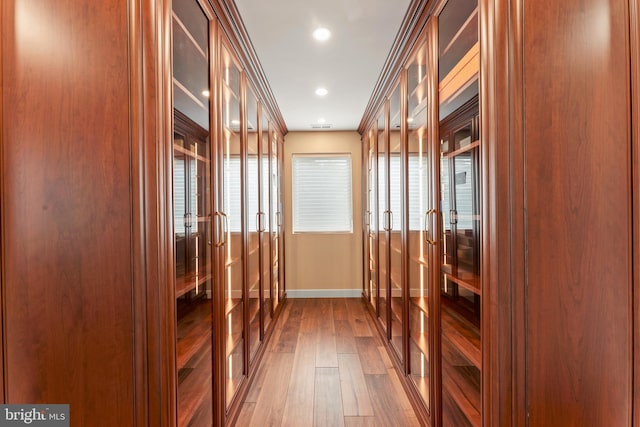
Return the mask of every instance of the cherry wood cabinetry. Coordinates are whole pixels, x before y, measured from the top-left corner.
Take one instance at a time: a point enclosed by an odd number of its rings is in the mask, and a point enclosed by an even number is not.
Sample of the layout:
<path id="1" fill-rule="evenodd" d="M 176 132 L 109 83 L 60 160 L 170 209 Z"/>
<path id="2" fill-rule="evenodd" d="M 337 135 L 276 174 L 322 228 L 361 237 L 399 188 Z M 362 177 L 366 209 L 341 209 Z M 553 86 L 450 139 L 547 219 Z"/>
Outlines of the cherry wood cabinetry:
<path id="1" fill-rule="evenodd" d="M 638 274 L 638 205 L 637 124 L 639 19 L 638 2 L 608 0 L 527 2 L 520 0 L 443 0 L 413 1 L 359 127 L 366 164 L 364 197 L 370 213 L 374 193 L 379 227 L 366 230 L 363 293 L 418 415 L 425 424 L 436 426 L 530 426 L 638 425 Z M 394 193 L 398 196 L 401 220 L 394 280 Z M 392 180 L 394 156 L 399 156 L 399 185 Z M 399 122 L 394 121 L 398 88 L 400 95 Z M 394 132 L 400 148 L 394 148 Z"/>
<path id="2" fill-rule="evenodd" d="M 98 6 L 85 0 L 49 1 L 6 0 L 0 7 L 0 165 L 1 349 L 0 398 L 3 403 L 69 403 L 72 425 L 105 426 L 230 425 L 279 314 L 275 304 L 286 297 L 282 265 L 281 144 L 287 131 L 232 1 L 160 0 L 105 1 Z"/>

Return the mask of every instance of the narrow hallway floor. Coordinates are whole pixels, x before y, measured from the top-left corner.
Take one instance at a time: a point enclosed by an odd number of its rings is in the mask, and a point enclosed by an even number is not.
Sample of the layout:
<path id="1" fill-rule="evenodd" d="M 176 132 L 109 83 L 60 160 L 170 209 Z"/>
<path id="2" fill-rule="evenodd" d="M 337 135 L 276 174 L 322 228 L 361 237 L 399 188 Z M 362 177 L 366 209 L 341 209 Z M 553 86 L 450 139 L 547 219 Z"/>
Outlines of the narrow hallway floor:
<path id="1" fill-rule="evenodd" d="M 388 354 L 362 301 L 358 298 L 337 299 L 288 299 L 252 385 L 242 406 L 235 426 L 293 426 L 297 427 L 312 426 L 420 426 L 418 420 L 394 369 Z"/>

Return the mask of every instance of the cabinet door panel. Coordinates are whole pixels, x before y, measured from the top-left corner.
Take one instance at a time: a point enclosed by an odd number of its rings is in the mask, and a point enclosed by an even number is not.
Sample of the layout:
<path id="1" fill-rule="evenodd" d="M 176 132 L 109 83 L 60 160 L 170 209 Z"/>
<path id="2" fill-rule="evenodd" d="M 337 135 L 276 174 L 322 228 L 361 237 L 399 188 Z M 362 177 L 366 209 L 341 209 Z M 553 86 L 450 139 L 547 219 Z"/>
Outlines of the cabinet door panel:
<path id="1" fill-rule="evenodd" d="M 211 153 L 209 133 L 209 101 L 207 93 L 209 89 L 209 20 L 196 0 L 175 0 L 173 4 L 173 73 L 174 99 L 173 190 L 177 323 L 176 360 L 178 379 L 177 401 L 178 425 L 185 426 L 196 421 L 212 423 L 212 332 L 213 292 L 211 238 L 212 205 L 211 182 Z"/>
<path id="2" fill-rule="evenodd" d="M 534 35 L 524 40 L 523 87 L 539 86 L 541 81 L 553 81 L 553 87 L 536 92 L 527 91 L 524 107 L 525 168 L 526 276 L 526 406 L 530 415 L 528 421 L 531 426 L 558 425 L 594 425 L 627 426 L 632 418 L 631 385 L 633 366 L 630 354 L 633 316 L 629 302 L 632 275 L 630 199 L 630 130 L 628 24 L 628 2 L 601 0 L 573 0 L 560 2 L 525 3 L 523 13 L 524 33 Z"/>
<path id="3" fill-rule="evenodd" d="M 249 352 L 251 361 L 258 350 L 261 339 L 261 301 L 260 297 L 261 283 L 260 244 L 260 228 L 262 221 L 259 207 L 260 189 L 258 131 L 258 104 L 257 99 L 250 87 L 247 87 L 246 104 L 246 149 L 247 153 L 246 160 L 246 201 L 247 205 L 246 212 L 246 223 L 248 238 L 247 256 L 248 316 Z"/>
<path id="4" fill-rule="evenodd" d="M 431 196 L 434 183 L 432 179 L 433 159 L 432 154 L 434 141 L 429 138 L 428 115 L 429 107 L 427 65 L 428 49 L 425 43 L 417 52 L 407 68 L 407 80 L 408 106 L 407 111 L 408 145 L 407 179 L 408 241 L 407 248 L 408 268 L 406 285 L 409 291 L 409 368 L 410 376 L 420 394 L 425 405 L 430 411 L 430 362 L 431 356 L 429 352 L 431 335 L 429 318 L 430 296 L 432 270 L 432 262 L 429 258 L 430 254 L 430 242 L 434 242 L 435 236 L 432 231 L 435 212 Z"/>
<path id="5" fill-rule="evenodd" d="M 222 205 L 224 238 L 224 266 L 223 283 L 225 299 L 225 323 L 224 327 L 225 363 L 225 400 L 227 408 L 231 403 L 245 375 L 244 364 L 244 342 L 245 338 L 244 321 L 244 248 L 243 229 L 246 225 L 243 219 L 243 194 L 242 189 L 243 171 L 242 158 L 243 152 L 241 137 L 240 69 L 225 45 L 222 52 L 222 93 L 223 97 L 222 132 L 222 181 L 219 186 Z"/>
<path id="6" fill-rule="evenodd" d="M 388 204 L 388 171 L 389 167 L 388 160 L 388 142 L 386 138 L 385 125 L 385 115 L 382 111 L 377 121 L 377 160 L 378 180 L 377 184 L 378 194 L 378 264 L 379 280 L 378 317 L 382 327 L 386 332 L 388 329 L 388 318 L 389 298 L 388 294 L 389 286 L 389 272 L 388 268 L 389 264 L 388 258 L 389 248 L 389 224 L 390 218 Z"/>

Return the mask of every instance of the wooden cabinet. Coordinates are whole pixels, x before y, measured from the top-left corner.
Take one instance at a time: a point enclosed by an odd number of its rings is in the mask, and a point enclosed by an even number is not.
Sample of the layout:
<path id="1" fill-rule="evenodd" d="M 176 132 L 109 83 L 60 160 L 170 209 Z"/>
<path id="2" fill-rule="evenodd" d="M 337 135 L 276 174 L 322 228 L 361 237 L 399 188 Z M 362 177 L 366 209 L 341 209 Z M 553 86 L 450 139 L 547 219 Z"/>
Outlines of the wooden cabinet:
<path id="1" fill-rule="evenodd" d="M 280 146 L 282 139 L 280 130 L 269 118 L 268 111 L 229 37 L 220 33 L 215 13 L 208 4 L 194 0 L 175 0 L 173 4 L 173 87 L 174 127 L 173 196 L 177 317 L 177 359 L 178 396 L 177 405 L 178 425 L 222 425 L 232 422 L 237 413 L 238 405 L 259 360 L 272 327 L 278 304 L 284 297 L 284 283 L 280 271 L 283 240 L 280 236 L 281 206 Z M 208 54 L 211 45 L 218 56 Z"/>
<path id="2" fill-rule="evenodd" d="M 474 0 L 449 0 L 426 26 L 418 43 L 403 66 L 383 104 L 387 120 L 374 119 L 363 135 L 364 158 L 377 157 L 379 209 L 383 212 L 378 238 L 380 250 L 375 254 L 369 241 L 364 244 L 369 250 L 364 291 L 402 374 L 420 408 L 419 412 L 434 425 L 481 425 L 481 294 L 481 213 L 482 207 L 478 85 L 479 70 L 478 5 Z M 364 195 L 369 198 L 374 188 L 370 170 L 366 170 Z M 371 278 L 377 274 L 380 292 L 373 295 Z M 376 144 L 372 143 L 374 132 L 380 133 Z"/>
<path id="3" fill-rule="evenodd" d="M 635 250 L 638 246 L 637 199 L 638 166 L 634 163 L 638 131 L 632 100 L 638 98 L 638 3 L 603 0 L 552 2 L 442 0 L 434 2 L 411 2 L 407 18 L 361 122 L 364 160 L 375 158 L 380 179 L 371 180 L 371 164 L 365 170 L 364 204 L 377 195 L 379 232 L 370 226 L 364 236 L 366 253 L 363 292 L 398 371 L 422 420 L 432 426 L 573 425 L 637 425 L 637 391 L 638 315 L 631 301 L 638 292 Z M 399 194 L 402 223 L 399 244 L 399 293 L 394 292 L 394 193 Z M 399 152 L 400 185 L 393 182 L 393 161 Z M 400 88 L 400 123 L 394 120 L 398 84 Z M 394 131 L 399 137 L 399 150 L 393 147 Z"/>

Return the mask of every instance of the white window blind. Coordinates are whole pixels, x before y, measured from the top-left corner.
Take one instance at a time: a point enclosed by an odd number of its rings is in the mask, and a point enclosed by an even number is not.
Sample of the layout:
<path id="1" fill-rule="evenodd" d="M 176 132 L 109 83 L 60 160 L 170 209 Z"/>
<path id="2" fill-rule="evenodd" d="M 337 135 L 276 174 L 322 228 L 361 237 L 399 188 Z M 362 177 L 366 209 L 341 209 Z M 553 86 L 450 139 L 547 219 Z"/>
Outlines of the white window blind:
<path id="1" fill-rule="evenodd" d="M 330 155 L 307 155 L 299 154 L 292 157 L 292 172 L 293 232 L 353 232 L 352 197 L 352 167 L 350 154 Z"/>

